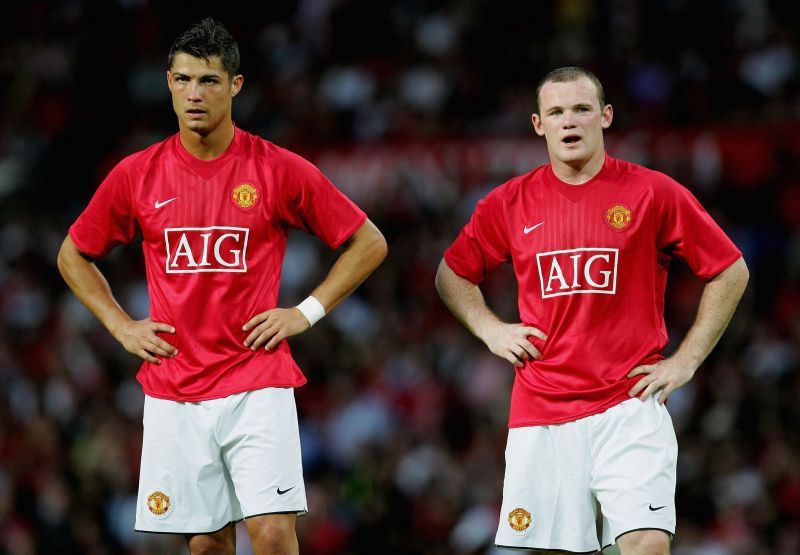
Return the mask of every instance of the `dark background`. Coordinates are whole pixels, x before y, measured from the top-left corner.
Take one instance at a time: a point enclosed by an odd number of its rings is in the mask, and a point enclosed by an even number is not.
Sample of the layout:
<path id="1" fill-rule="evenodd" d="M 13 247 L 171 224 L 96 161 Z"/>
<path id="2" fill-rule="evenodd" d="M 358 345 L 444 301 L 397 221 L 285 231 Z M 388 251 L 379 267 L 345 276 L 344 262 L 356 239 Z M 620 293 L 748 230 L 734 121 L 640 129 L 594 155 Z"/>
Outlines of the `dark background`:
<path id="1" fill-rule="evenodd" d="M 6 3 L 0 23 L 0 479 L 0 554 L 185 554 L 181 538 L 132 533 L 141 439 L 142 394 L 133 377 L 138 365 L 68 292 L 54 265 L 58 246 L 102 178 L 121 157 L 176 132 L 165 80 L 166 54 L 174 37 L 207 14 L 222 19 L 240 43 L 246 86 L 234 103 L 236 124 L 309 157 L 367 211 L 389 240 L 390 257 L 356 294 L 308 333 L 290 341 L 310 384 L 297 391 L 310 513 L 298 523 L 303 554 L 490 554 L 498 518 L 511 368 L 471 337 L 444 309 L 432 286 L 438 260 L 481 196 L 505 180 L 546 161 L 544 142 L 534 136 L 529 124 L 537 81 L 553 67 L 580 63 L 599 75 L 617 115 L 607 138 L 608 153 L 666 171 L 693 191 L 744 252 L 753 277 L 727 334 L 693 381 L 669 399 L 680 445 L 676 555 L 800 554 L 800 377 L 797 348 L 800 331 L 800 86 L 797 3 L 762 0 L 538 1 L 313 0 L 252 4 L 66 0 Z M 282 304 L 296 304 L 318 283 L 334 258 L 317 240 L 298 234 L 291 241 L 284 270 Z M 122 304 L 138 318 L 148 313 L 139 246 L 132 244 L 100 263 Z M 702 284 L 676 263 L 668 293 L 667 318 L 673 347 L 691 323 Z M 510 320 L 516 317 L 515 288 L 507 267 L 484 284 L 491 305 Z M 244 537 L 239 552 L 251 553 Z"/>

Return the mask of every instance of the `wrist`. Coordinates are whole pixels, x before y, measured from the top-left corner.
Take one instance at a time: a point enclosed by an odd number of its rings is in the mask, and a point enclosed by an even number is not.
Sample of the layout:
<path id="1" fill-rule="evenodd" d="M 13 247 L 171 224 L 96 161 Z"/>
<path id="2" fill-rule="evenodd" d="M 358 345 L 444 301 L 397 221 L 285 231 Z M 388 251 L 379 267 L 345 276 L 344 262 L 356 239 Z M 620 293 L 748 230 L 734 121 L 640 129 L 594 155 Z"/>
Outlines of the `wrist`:
<path id="1" fill-rule="evenodd" d="M 312 326 L 327 314 L 323 306 L 314 296 L 308 296 L 308 297 L 296 306 L 296 307 L 308 321 L 311 327 Z"/>
<path id="2" fill-rule="evenodd" d="M 115 339 L 120 340 L 120 334 L 122 327 L 128 322 L 132 320 L 130 319 L 118 318 L 120 319 L 115 319 L 107 324 L 106 327 L 109 332 Z"/>
<path id="3" fill-rule="evenodd" d="M 476 322 L 473 327 L 473 331 L 474 335 L 482 341 L 488 344 L 488 338 L 491 334 L 490 331 L 497 322 L 490 318 L 483 318 Z"/>

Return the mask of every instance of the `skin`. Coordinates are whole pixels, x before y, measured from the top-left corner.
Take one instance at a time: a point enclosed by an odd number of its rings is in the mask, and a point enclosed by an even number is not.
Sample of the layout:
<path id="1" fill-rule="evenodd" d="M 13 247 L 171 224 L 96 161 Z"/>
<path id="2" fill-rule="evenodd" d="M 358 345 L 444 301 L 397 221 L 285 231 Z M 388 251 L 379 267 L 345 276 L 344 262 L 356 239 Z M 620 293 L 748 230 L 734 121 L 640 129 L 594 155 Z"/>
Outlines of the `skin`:
<path id="1" fill-rule="evenodd" d="M 230 76 L 222 67 L 219 56 L 206 60 L 178 52 L 167 74 L 167 82 L 178 121 L 180 141 L 188 152 L 199 159 L 210 160 L 221 156 L 232 142 L 235 133 L 231 113 L 233 99 L 241 89 L 244 78 L 240 75 Z M 161 358 L 179 356 L 178 350 L 156 334 L 163 333 L 174 334 L 176 329 L 169 323 L 132 319 L 117 302 L 105 277 L 90 258 L 84 256 L 67 235 L 58 254 L 58 268 L 70 288 L 127 351 L 153 364 L 161 364 Z M 386 240 L 369 219 L 364 224 L 352 235 L 325 279 L 312 293 L 328 312 L 353 292 L 382 261 L 387 253 Z M 242 325 L 242 330 L 251 332 L 243 344 L 254 350 L 261 347 L 272 349 L 285 339 L 309 329 L 311 324 L 297 307 L 271 309 L 254 315 Z M 298 548 L 295 527 L 296 515 L 274 514 L 248 518 L 246 522 L 255 555 L 297 554 Z M 214 534 L 198 534 L 187 538 L 192 554 L 234 554 L 235 550 L 235 529 L 230 526 Z"/>
<path id="2" fill-rule="evenodd" d="M 613 119 L 613 109 L 611 105 L 600 106 L 597 90 L 593 82 L 584 76 L 575 81 L 562 83 L 547 82 L 540 91 L 539 104 L 541 114 L 533 113 L 531 119 L 535 132 L 546 139 L 549 158 L 554 172 L 562 181 L 575 185 L 583 184 L 599 173 L 605 159 L 605 151 L 603 137 L 603 130 L 609 128 Z M 563 141 L 567 137 L 578 137 L 576 141 L 570 143 Z"/>
<path id="3" fill-rule="evenodd" d="M 529 339 L 531 335 L 546 341 L 547 337 L 541 330 L 532 326 L 525 326 L 521 323 L 505 323 L 486 304 L 482 293 L 479 287 L 455 273 L 442 258 L 436 275 L 435 284 L 441 298 L 455 316 L 467 329 L 484 342 L 492 353 L 521 368 L 527 361 L 541 359 L 541 354 Z"/>
<path id="4" fill-rule="evenodd" d="M 223 154 L 234 138 L 234 126 L 232 120 L 232 101 L 242 88 L 244 79 L 242 75 L 231 76 L 223 69 L 219 56 L 212 56 L 207 60 L 184 53 L 176 53 L 172 66 L 167 72 L 167 83 L 171 94 L 173 108 L 177 116 L 181 143 L 191 155 L 203 160 L 211 160 Z"/>
<path id="5" fill-rule="evenodd" d="M 611 125 L 614 116 L 611 105 L 601 106 L 595 85 L 585 76 L 574 81 L 562 83 L 548 82 L 542 87 L 539 98 L 540 114 L 534 113 L 531 118 L 535 132 L 545 138 L 549 157 L 554 173 L 564 182 L 578 186 L 592 179 L 602 168 L 605 158 L 603 131 Z M 688 382 L 716 344 L 727 326 L 746 286 L 749 276 L 744 260 L 740 259 L 707 283 L 704 288 L 694 323 L 673 355 L 653 365 L 645 365 L 632 369 L 627 377 L 645 376 L 629 390 L 629 395 L 643 400 L 660 391 L 659 402 L 663 404 L 674 390 Z M 496 355 L 521 368 L 529 360 L 540 359 L 541 353 L 527 340 L 531 335 L 546 341 L 546 336 L 536 328 L 501 321 L 487 305 L 478 286 L 459 276 L 442 259 L 436 277 L 436 287 L 443 301 L 458 319 Z M 622 555 L 660 555 L 669 553 L 670 539 L 665 532 L 657 530 L 640 530 L 627 533 L 618 538 L 617 546 Z M 567 136 L 578 139 L 566 143 Z"/>

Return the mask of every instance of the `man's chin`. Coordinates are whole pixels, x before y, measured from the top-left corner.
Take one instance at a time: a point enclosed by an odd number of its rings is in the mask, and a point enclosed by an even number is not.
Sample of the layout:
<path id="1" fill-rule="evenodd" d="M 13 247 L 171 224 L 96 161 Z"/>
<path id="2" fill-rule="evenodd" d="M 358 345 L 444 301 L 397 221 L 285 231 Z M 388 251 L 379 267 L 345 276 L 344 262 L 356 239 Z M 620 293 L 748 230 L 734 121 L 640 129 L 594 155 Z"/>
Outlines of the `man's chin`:
<path id="1" fill-rule="evenodd" d="M 565 151 L 560 152 L 560 156 L 559 157 L 562 162 L 568 164 L 580 163 L 586 159 L 586 153 L 582 150 L 571 150 L 564 152 Z"/>
<path id="2" fill-rule="evenodd" d="M 209 132 L 209 126 L 205 122 L 193 121 L 189 121 L 184 125 L 188 130 L 196 133 L 203 136 L 207 135 Z"/>

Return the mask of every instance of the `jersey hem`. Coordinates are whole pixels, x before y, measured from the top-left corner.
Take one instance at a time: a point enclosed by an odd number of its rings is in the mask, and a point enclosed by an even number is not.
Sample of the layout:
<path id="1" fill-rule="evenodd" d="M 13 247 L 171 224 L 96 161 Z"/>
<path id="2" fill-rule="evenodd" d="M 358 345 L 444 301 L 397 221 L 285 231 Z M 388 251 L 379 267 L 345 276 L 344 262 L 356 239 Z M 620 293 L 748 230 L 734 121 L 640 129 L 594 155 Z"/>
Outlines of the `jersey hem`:
<path id="1" fill-rule="evenodd" d="M 628 396 L 626 392 L 623 396 L 614 397 L 610 403 L 583 413 L 553 420 L 529 420 L 509 422 L 508 429 L 536 426 L 556 425 L 571 422 L 590 416 L 602 413 L 627 400 L 637 398 Z"/>
<path id="2" fill-rule="evenodd" d="M 250 387 L 242 388 L 238 388 L 228 391 L 217 392 L 208 395 L 188 396 L 176 396 L 158 393 L 151 391 L 143 387 L 144 394 L 154 398 L 179 402 L 192 402 L 205 401 L 223 398 L 231 395 L 268 388 L 297 388 L 306 384 L 308 380 L 304 379 L 298 383 L 286 384 L 277 384 L 271 383 L 255 385 Z"/>
<path id="3" fill-rule="evenodd" d="M 594 554 L 598 550 L 594 549 L 587 551 L 573 551 L 555 548 L 537 547 L 529 547 L 511 546 L 495 543 L 495 546 L 499 548 L 504 549 L 516 551 L 544 551 L 561 553 L 568 554 Z"/>

